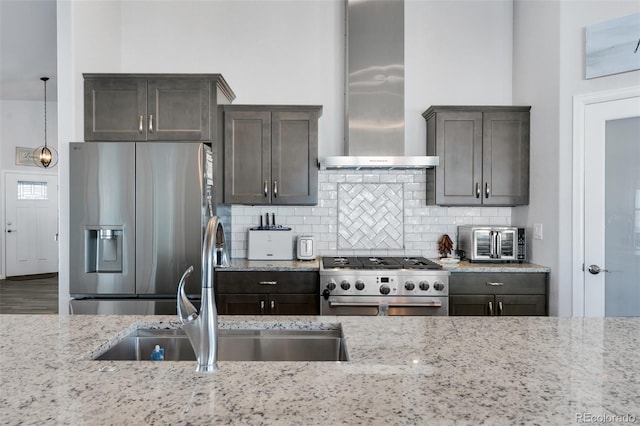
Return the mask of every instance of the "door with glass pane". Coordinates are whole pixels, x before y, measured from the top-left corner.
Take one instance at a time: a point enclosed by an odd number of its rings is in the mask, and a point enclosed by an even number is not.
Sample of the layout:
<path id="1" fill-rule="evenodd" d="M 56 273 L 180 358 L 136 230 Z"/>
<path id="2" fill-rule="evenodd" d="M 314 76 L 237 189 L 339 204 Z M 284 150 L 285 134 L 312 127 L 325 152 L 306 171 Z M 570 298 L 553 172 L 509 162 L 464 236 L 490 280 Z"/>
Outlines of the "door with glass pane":
<path id="1" fill-rule="evenodd" d="M 7 173 L 5 183 L 5 240 L 6 276 L 16 276 L 58 272 L 57 209 L 58 192 L 57 175 L 38 174 Z"/>
<path id="2" fill-rule="evenodd" d="M 586 316 L 640 316 L 640 96 L 592 104 L 585 108 L 585 140 L 584 249 L 584 291 Z"/>

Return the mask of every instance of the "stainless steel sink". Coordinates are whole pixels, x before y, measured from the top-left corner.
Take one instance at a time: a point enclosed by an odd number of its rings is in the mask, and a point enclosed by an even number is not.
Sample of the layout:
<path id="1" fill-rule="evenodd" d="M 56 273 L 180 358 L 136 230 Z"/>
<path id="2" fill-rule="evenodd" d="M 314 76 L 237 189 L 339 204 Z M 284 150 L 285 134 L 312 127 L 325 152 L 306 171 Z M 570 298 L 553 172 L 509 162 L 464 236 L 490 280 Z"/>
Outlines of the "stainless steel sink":
<path id="1" fill-rule="evenodd" d="M 349 361 L 343 334 L 341 329 L 318 330 L 266 329 L 220 329 L 218 343 L 218 361 Z M 138 329 L 110 348 L 104 353 L 96 357 L 95 360 L 133 360 L 142 361 L 151 360 L 151 353 L 157 344 L 164 349 L 164 360 L 169 361 L 195 361 L 196 357 L 189 340 L 181 329 Z"/>

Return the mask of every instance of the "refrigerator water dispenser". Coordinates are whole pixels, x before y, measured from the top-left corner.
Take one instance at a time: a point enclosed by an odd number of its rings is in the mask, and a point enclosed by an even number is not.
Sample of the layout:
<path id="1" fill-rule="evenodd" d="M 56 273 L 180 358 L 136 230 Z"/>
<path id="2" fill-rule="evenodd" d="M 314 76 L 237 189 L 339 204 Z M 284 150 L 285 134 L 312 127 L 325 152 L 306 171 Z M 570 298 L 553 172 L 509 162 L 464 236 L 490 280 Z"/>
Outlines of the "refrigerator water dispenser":
<path id="1" fill-rule="evenodd" d="M 85 230 L 86 241 L 85 248 L 85 272 L 112 273 L 122 273 L 123 269 L 123 258 L 122 254 L 123 246 L 123 231 L 122 227 L 101 228 Z"/>

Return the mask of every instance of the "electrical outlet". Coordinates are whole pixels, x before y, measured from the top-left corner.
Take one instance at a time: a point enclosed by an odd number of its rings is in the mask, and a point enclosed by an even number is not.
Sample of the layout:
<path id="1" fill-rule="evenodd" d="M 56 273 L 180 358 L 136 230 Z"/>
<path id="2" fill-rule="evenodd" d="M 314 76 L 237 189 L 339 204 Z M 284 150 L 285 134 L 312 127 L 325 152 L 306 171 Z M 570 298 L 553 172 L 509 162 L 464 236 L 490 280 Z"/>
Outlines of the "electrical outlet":
<path id="1" fill-rule="evenodd" d="M 543 225 L 541 224 L 534 224 L 533 227 L 533 238 L 537 240 L 542 240 L 543 238 Z"/>

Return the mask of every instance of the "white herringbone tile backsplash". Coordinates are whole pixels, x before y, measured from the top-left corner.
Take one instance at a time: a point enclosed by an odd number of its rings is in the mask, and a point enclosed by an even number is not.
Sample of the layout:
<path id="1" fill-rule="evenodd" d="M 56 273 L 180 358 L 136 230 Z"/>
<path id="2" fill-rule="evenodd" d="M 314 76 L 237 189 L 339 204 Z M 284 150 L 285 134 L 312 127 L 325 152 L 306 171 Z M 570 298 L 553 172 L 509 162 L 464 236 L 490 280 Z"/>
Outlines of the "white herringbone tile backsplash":
<path id="1" fill-rule="evenodd" d="M 311 234 L 316 237 L 317 255 L 418 255 L 430 258 L 438 257 L 437 242 L 444 233 L 448 234 L 455 243 L 458 225 L 468 224 L 511 225 L 511 207 L 446 207 L 426 205 L 426 174 L 424 170 L 412 171 L 319 171 L 318 206 L 231 206 L 231 233 L 227 232 L 232 241 L 232 258 L 246 258 L 248 228 L 259 225 L 259 216 L 268 213 L 275 213 L 278 224 L 291 227 L 296 235 Z M 354 222 L 358 220 L 357 197 L 366 198 L 372 207 L 366 210 L 368 225 L 363 228 L 363 239 L 358 239 L 352 227 Z M 398 234 L 377 236 L 376 219 L 389 222 L 387 233 L 393 227 Z M 376 203 L 372 198 L 379 190 L 385 196 Z M 393 209 L 393 202 L 402 206 L 399 213 Z M 347 200 L 356 201 L 353 206 L 346 207 Z M 383 208 L 379 218 L 375 215 L 377 208 Z"/>
<path id="2" fill-rule="evenodd" d="M 338 249 L 365 249 L 369 250 L 382 249 L 402 249 L 404 246 L 403 185 L 398 183 L 339 183 L 338 188 Z"/>

